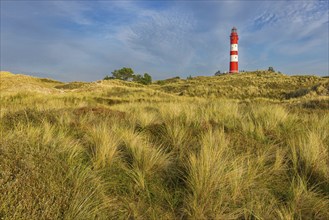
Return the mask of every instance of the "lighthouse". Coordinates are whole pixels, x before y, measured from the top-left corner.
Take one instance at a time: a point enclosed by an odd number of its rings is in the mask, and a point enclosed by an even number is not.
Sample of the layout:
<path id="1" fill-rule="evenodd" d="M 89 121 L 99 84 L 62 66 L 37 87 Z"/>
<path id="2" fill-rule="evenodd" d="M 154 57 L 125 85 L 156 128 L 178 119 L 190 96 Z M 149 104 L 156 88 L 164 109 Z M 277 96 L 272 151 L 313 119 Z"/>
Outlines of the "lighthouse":
<path id="1" fill-rule="evenodd" d="M 230 68 L 229 72 L 232 73 L 238 73 L 238 39 L 239 39 L 238 36 L 236 27 L 233 27 L 231 32 L 230 39 Z"/>

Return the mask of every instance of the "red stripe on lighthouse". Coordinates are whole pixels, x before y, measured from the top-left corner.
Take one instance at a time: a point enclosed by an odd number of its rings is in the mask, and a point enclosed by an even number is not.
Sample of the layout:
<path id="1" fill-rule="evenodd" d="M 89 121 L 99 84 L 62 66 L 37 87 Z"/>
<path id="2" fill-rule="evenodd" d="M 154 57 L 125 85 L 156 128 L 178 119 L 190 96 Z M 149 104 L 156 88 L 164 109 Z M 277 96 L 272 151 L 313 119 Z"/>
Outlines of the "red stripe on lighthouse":
<path id="1" fill-rule="evenodd" d="M 234 27 L 233 27 L 231 32 L 230 41 L 230 73 L 238 73 L 238 39 L 237 29 Z"/>

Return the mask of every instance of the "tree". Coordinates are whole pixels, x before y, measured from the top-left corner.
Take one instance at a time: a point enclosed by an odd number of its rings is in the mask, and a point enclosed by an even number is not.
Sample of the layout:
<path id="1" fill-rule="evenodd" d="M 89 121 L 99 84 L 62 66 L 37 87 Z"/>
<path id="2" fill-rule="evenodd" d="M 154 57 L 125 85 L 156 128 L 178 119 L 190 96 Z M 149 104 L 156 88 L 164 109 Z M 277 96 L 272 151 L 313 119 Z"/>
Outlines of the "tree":
<path id="1" fill-rule="evenodd" d="M 270 72 L 275 72 L 274 68 L 273 67 L 269 67 L 268 70 Z"/>
<path id="2" fill-rule="evenodd" d="M 143 79 L 142 75 L 138 74 L 134 76 L 133 81 L 136 82 L 141 83 L 141 82 Z"/>
<path id="3" fill-rule="evenodd" d="M 103 80 L 110 80 L 115 78 L 112 76 L 107 76 L 109 75 L 105 76 Z"/>
<path id="4" fill-rule="evenodd" d="M 118 70 L 114 70 L 112 73 L 114 79 L 118 79 L 126 81 L 130 80 L 134 78 L 134 72 L 131 68 L 123 67 L 122 69 Z"/>
<path id="5" fill-rule="evenodd" d="M 219 70 L 213 75 L 217 76 L 221 75 L 221 71 Z"/>
<path id="6" fill-rule="evenodd" d="M 143 76 L 139 74 L 138 74 L 133 77 L 133 81 L 143 84 L 147 85 L 152 83 L 152 78 L 148 73 L 144 73 L 144 76 Z"/>
<path id="7" fill-rule="evenodd" d="M 139 74 L 135 75 L 133 70 L 130 68 L 124 67 L 118 70 L 114 70 L 112 73 L 112 76 L 106 76 L 105 75 L 104 80 L 118 79 L 126 81 L 132 80 L 132 81 L 147 85 L 152 83 L 152 78 L 148 73 L 144 73 L 144 75 L 143 76 Z"/>
<path id="8" fill-rule="evenodd" d="M 147 85 L 152 83 L 152 78 L 148 73 L 144 73 L 143 81 L 144 82 L 142 83 Z"/>

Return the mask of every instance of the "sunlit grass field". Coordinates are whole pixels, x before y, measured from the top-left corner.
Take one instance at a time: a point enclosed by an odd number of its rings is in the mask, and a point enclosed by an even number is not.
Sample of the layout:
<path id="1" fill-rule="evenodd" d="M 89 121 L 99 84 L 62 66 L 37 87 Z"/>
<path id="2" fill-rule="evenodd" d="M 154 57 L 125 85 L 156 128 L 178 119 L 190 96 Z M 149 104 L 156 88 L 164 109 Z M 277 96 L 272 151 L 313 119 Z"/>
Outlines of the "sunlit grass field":
<path id="1" fill-rule="evenodd" d="M 64 83 L 52 80 L 1 72 L 0 155 L 0 219 L 325 219 L 329 219 L 329 79 L 312 76 L 291 76 L 263 71 L 248 73 L 208 77 L 197 77 L 188 80 L 174 79 L 159 81 L 147 86 L 131 82 L 112 80 L 87 83 L 82 82 Z"/>

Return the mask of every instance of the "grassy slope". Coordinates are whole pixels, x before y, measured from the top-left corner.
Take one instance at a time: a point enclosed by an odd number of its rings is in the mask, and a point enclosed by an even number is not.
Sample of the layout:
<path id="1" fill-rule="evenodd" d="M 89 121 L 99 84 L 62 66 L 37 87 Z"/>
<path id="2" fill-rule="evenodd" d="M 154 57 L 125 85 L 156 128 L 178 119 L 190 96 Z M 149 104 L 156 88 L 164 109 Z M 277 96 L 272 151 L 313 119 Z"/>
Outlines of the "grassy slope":
<path id="1" fill-rule="evenodd" d="M 114 80 L 89 83 L 77 82 L 65 84 L 59 82 L 1 72 L 1 77 L 0 202 L 0 218 L 11 219 L 36 219 L 53 218 L 76 219 L 111 219 L 115 218 L 160 219 L 329 219 L 329 130 L 328 79 L 304 76 L 292 77 L 263 72 L 213 77 L 198 77 L 191 80 L 167 80 L 148 86 Z"/>
<path id="2" fill-rule="evenodd" d="M 118 95 L 124 98 L 128 94 L 137 92 L 139 96 L 152 91 L 159 95 L 158 91 L 175 95 L 182 96 L 197 97 L 216 98 L 245 99 L 262 98 L 283 100 L 285 99 L 296 98 L 307 95 L 310 96 L 324 96 L 328 95 L 329 85 L 329 79 L 313 76 L 292 76 L 264 71 L 249 72 L 241 74 L 231 74 L 219 76 L 207 77 L 195 77 L 189 80 L 177 79 L 160 80 L 150 86 L 146 86 L 132 82 L 126 82 L 117 80 L 99 81 L 90 83 L 80 82 L 63 83 L 49 79 L 37 78 L 29 76 L 14 74 L 4 71 L 0 72 L 1 80 L 1 92 L 24 92 L 28 91 L 44 93 L 68 92 L 83 93 L 87 95 L 91 92 L 104 95 L 104 92 L 112 89 L 119 90 L 114 96 Z"/>
<path id="3" fill-rule="evenodd" d="M 180 79 L 157 81 L 158 86 L 153 85 L 153 87 L 170 93 L 174 92 L 180 95 L 208 97 L 221 97 L 237 99 L 265 98 L 274 99 L 283 99 L 290 98 L 289 94 L 302 89 L 307 89 L 312 86 L 322 83 L 329 82 L 326 79 L 314 76 L 291 76 L 265 71 L 258 71 L 254 72 L 250 72 L 238 74 L 231 74 L 219 76 L 207 77 L 195 77 L 189 80 L 182 80 Z M 328 83 L 327 85 L 327 92 L 328 90 Z"/>
<path id="4" fill-rule="evenodd" d="M 9 72 L 2 71 L 0 72 L 1 86 L 1 91 L 2 93 L 11 92 L 26 92 L 28 91 L 33 92 L 48 93 L 52 93 L 56 92 L 55 86 L 64 84 L 61 82 L 44 78 L 38 78 L 26 75 L 20 74 L 13 74 Z"/>

